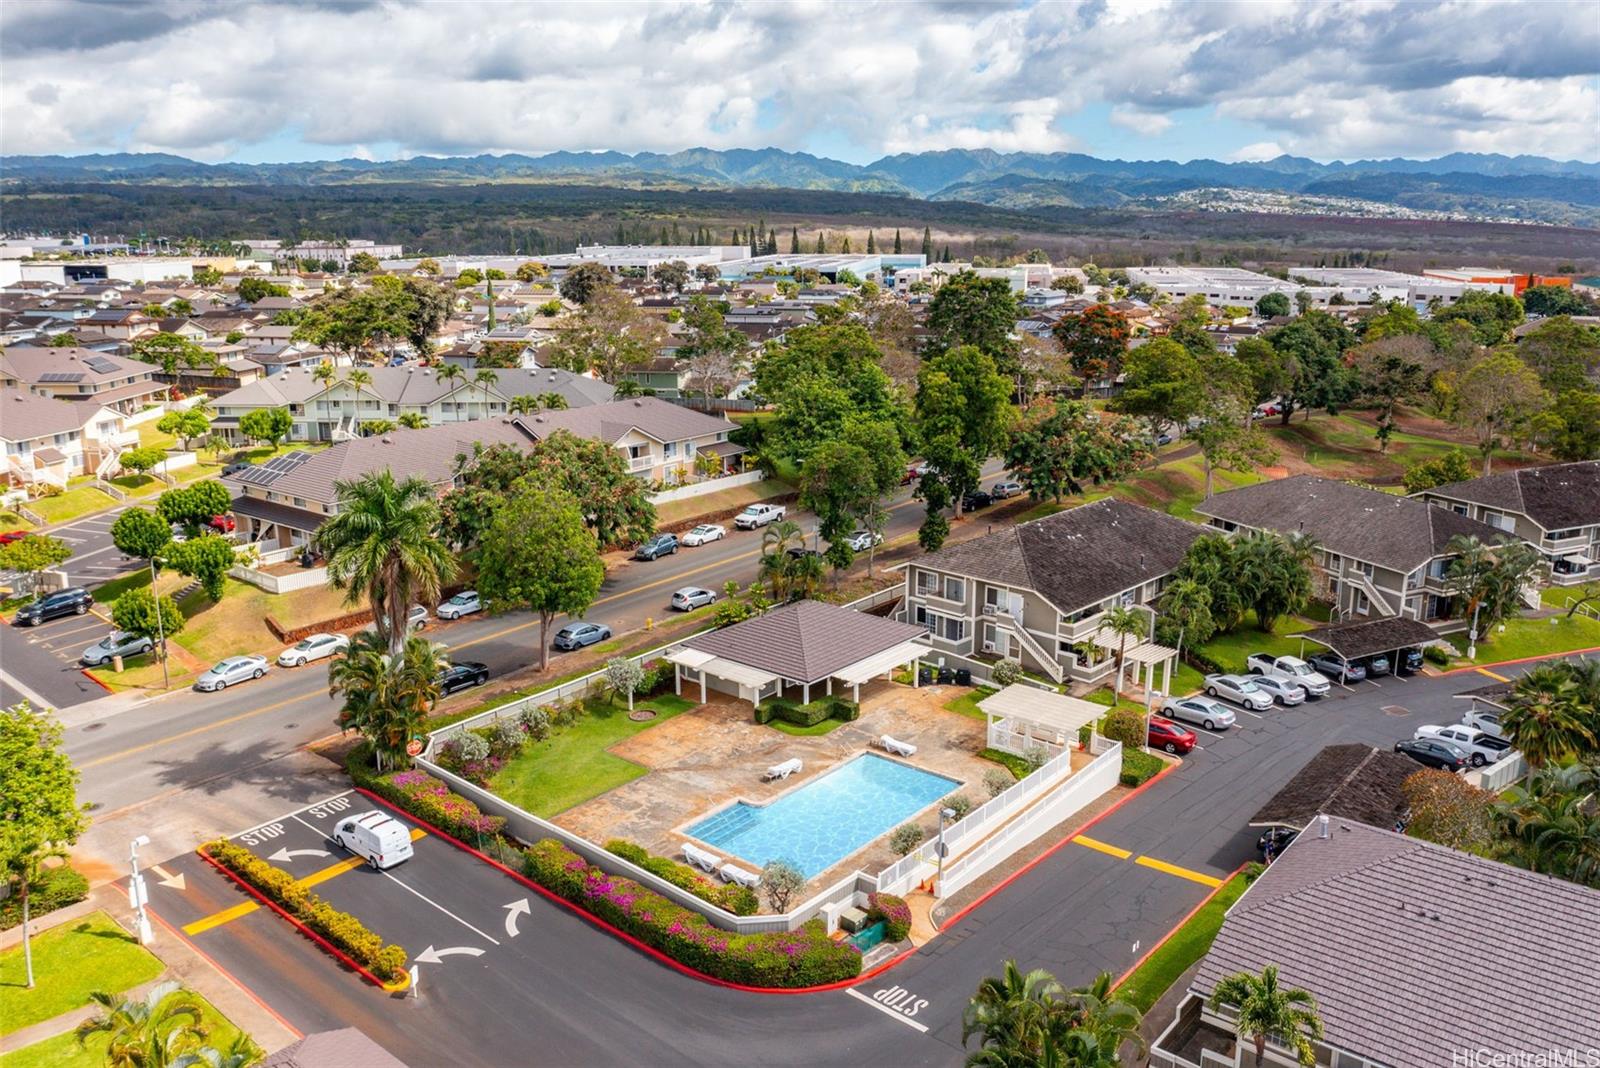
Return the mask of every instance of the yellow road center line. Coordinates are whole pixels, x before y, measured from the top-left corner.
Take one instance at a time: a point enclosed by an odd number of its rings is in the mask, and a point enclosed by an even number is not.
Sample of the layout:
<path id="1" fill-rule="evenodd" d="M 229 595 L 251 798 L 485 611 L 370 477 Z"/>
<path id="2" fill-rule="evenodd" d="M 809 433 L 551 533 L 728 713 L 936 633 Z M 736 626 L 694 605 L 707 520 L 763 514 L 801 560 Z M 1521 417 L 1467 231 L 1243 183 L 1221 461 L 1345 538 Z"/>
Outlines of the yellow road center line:
<path id="1" fill-rule="evenodd" d="M 1086 836 L 1078 835 L 1071 840 L 1075 843 L 1120 859 L 1127 859 L 1132 856 L 1131 851 L 1119 848 Z"/>
<path id="2" fill-rule="evenodd" d="M 311 695 L 304 694 L 238 714 L 234 716 L 123 750 L 77 765 L 81 769 L 90 768 L 112 762 L 183 739 L 204 733 L 292 705 Z"/>
<path id="3" fill-rule="evenodd" d="M 1139 856 L 1134 863 L 1181 878 L 1214 888 L 1222 885 L 1223 880 L 1206 874 L 1174 865 L 1146 856 Z"/>
<path id="4" fill-rule="evenodd" d="M 1480 667 L 1476 669 L 1478 673 L 1500 682 L 1506 682 L 1510 681 L 1508 677 L 1496 673 L 1485 668 Z"/>

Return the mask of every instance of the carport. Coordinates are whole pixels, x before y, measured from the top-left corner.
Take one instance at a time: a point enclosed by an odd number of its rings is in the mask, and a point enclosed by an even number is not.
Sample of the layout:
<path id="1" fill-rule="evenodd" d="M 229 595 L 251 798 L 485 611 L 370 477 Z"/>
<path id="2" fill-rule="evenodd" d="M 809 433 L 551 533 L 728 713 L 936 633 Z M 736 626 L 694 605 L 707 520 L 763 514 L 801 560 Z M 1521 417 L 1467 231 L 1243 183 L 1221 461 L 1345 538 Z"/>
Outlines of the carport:
<path id="1" fill-rule="evenodd" d="M 1344 818 L 1386 829 L 1395 825 L 1405 814 L 1408 806 L 1401 787 L 1406 779 L 1422 767 L 1404 755 L 1362 744 L 1338 744 L 1322 748 L 1248 821 L 1251 828 L 1278 828 L 1299 831 L 1320 815 Z"/>
<path id="2" fill-rule="evenodd" d="M 1081 727 L 1095 724 L 1108 711 L 1105 706 L 1017 682 L 977 702 L 987 718 L 987 743 L 989 747 L 1019 755 L 1031 748 L 1045 748 L 1054 755 L 1076 743 Z"/>
<path id="3" fill-rule="evenodd" d="M 1376 655 L 1389 655 L 1395 671 L 1399 668 L 1398 652 L 1406 649 L 1418 648 L 1438 642 L 1441 637 L 1432 627 L 1418 620 L 1400 617 L 1386 617 L 1377 619 L 1334 624 L 1305 632 L 1298 636 L 1329 648 L 1348 662 Z"/>

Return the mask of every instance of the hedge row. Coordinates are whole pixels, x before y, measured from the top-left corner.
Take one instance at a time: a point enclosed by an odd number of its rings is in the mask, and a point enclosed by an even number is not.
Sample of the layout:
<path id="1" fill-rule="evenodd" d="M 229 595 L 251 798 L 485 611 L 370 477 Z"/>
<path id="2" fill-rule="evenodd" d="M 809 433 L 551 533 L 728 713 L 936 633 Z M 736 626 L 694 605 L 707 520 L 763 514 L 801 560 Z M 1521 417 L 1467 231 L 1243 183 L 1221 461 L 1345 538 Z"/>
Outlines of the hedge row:
<path id="1" fill-rule="evenodd" d="M 750 986 L 781 988 L 807 987 L 850 979 L 860 975 L 861 953 L 847 941 L 835 942 L 828 938 L 822 921 L 812 920 L 795 931 L 740 936 L 714 927 L 705 918 L 648 890 L 636 882 L 603 872 L 555 839 L 543 839 L 525 853 L 525 873 L 541 886 L 691 969 L 715 978 Z"/>
<path id="2" fill-rule="evenodd" d="M 830 718 L 846 722 L 859 718 L 860 710 L 856 703 L 837 696 L 823 696 L 805 704 L 801 704 L 782 697 L 774 697 L 762 702 L 755 710 L 755 722 L 765 724 L 776 718 L 800 727 L 814 726 Z"/>
<path id="3" fill-rule="evenodd" d="M 1164 761 L 1153 755 L 1125 745 L 1122 752 L 1122 764 L 1119 781 L 1126 786 L 1138 786 L 1152 778 L 1166 766 Z"/>
<path id="4" fill-rule="evenodd" d="M 30 919 L 35 920 L 50 912 L 76 903 L 88 897 L 89 889 L 86 878 L 68 865 L 44 869 L 38 878 L 30 884 L 29 903 Z M 0 903 L 0 931 L 21 925 L 22 919 L 21 880 L 11 882 L 11 895 Z"/>
<path id="5" fill-rule="evenodd" d="M 733 883 L 723 884 L 712 881 L 688 866 L 670 859 L 651 855 L 648 851 L 634 843 L 619 838 L 607 842 L 605 847 L 607 851 L 640 867 L 699 898 L 740 916 L 752 915 L 759 911 L 759 899 L 752 889 Z"/>
<path id="6" fill-rule="evenodd" d="M 465 841 L 477 842 L 502 835 L 506 822 L 503 817 L 484 814 L 473 801 L 453 792 L 442 782 L 419 770 L 375 774 L 369 763 L 370 750 L 364 742 L 355 748 L 347 758 L 347 770 L 354 784 L 371 791 L 397 807 Z"/>
<path id="7" fill-rule="evenodd" d="M 334 908 L 297 882 L 293 876 L 263 860 L 244 848 L 219 839 L 202 847 L 205 854 L 232 872 L 375 975 L 386 981 L 397 981 L 406 974 L 407 952 L 399 945 L 386 944 L 354 916 Z"/>

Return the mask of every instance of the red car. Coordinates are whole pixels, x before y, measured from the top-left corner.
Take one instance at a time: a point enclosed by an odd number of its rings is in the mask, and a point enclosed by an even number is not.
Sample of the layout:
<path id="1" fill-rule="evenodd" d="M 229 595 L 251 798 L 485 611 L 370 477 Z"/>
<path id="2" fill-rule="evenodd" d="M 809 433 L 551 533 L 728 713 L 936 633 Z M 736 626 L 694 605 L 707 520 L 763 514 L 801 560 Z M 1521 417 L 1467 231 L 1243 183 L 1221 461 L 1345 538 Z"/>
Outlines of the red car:
<path id="1" fill-rule="evenodd" d="M 230 533 L 235 531 L 236 527 L 236 520 L 230 515 L 217 515 L 212 517 L 209 525 L 220 533 Z"/>
<path id="2" fill-rule="evenodd" d="M 0 533 L 0 546 L 7 545 L 20 540 L 28 536 L 29 532 L 25 530 L 13 530 Z"/>
<path id="3" fill-rule="evenodd" d="M 1157 715 L 1151 715 L 1149 724 L 1148 743 L 1151 747 L 1162 749 L 1167 752 L 1181 755 L 1189 753 L 1197 743 L 1197 737 L 1194 732 L 1167 718 Z"/>

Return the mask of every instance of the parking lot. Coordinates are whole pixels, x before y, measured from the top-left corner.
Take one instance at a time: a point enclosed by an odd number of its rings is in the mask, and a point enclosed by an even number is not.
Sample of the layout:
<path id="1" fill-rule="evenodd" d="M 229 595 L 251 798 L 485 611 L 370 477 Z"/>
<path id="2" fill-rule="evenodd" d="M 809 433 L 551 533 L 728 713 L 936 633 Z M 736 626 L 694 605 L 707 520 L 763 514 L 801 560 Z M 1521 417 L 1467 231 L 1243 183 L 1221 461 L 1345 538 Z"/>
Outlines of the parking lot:
<path id="1" fill-rule="evenodd" d="M 48 707 L 61 708 L 105 696 L 106 690 L 82 673 L 79 658 L 83 651 L 103 638 L 115 628 L 103 617 L 104 607 L 97 606 L 85 615 L 73 615 L 29 627 L 17 627 L 7 620 L 0 627 L 0 658 L 5 661 L 6 670 Z M 28 696 L 19 690 L 18 697 Z"/>

